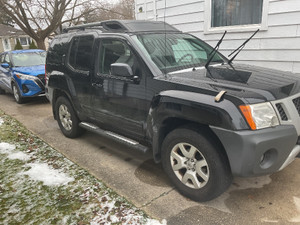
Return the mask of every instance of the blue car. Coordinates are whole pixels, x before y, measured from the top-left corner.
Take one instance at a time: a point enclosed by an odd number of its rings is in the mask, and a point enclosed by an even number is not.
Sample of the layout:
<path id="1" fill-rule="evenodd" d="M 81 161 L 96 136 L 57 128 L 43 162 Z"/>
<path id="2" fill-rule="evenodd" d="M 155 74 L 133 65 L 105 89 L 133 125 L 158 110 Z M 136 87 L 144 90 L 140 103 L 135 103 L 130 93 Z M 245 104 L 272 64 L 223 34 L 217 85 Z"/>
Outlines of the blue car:
<path id="1" fill-rule="evenodd" d="M 25 98 L 45 95 L 45 63 L 46 51 L 40 50 L 34 49 L 36 50 L 17 50 L 5 52 L 0 54 L 0 93 L 4 93 L 6 92 L 13 93 L 16 102 L 20 104 L 23 103 Z"/>

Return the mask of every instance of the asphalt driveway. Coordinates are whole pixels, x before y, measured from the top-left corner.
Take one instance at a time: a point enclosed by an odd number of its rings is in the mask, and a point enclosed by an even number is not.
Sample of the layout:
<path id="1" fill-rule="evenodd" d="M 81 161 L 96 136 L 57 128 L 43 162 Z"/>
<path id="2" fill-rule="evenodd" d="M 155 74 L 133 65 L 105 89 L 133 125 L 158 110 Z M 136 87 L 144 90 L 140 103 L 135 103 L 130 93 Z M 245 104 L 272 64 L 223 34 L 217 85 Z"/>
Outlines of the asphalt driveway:
<path id="1" fill-rule="evenodd" d="M 0 109 L 14 117 L 42 139 L 58 150 L 71 160 L 87 170 L 96 177 L 112 188 L 119 194 L 125 197 L 152 216 L 160 220 L 166 219 L 169 224 L 268 224 L 300 224 L 300 158 L 298 158 L 284 170 L 272 175 L 255 178 L 236 178 L 228 191 L 215 200 L 204 203 L 198 203 L 190 200 L 180 195 L 169 182 L 161 167 L 153 162 L 151 153 L 143 154 L 122 145 L 101 137 L 87 131 L 82 137 L 75 139 L 69 139 L 63 136 L 57 124 L 52 115 L 51 105 L 44 99 L 38 99 L 22 105 L 17 105 L 11 95 L 0 95 Z"/>

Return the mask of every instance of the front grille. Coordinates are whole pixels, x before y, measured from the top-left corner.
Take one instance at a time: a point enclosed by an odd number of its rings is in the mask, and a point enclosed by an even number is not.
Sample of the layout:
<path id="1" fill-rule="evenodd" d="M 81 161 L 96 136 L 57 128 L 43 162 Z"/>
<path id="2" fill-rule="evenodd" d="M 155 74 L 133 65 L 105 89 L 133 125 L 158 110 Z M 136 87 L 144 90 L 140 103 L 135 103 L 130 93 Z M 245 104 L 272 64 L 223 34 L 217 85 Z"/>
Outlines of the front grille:
<path id="1" fill-rule="evenodd" d="M 296 98 L 292 100 L 297 110 L 299 115 L 300 115 L 300 97 L 299 97 L 297 98 Z"/>
<path id="2" fill-rule="evenodd" d="M 281 104 L 279 102 L 278 104 L 277 102 L 276 107 L 278 111 L 282 121 L 287 121 L 288 119 L 288 118 Z"/>
<path id="3" fill-rule="evenodd" d="M 39 74 L 37 77 L 40 79 L 44 86 L 45 84 L 45 74 Z"/>

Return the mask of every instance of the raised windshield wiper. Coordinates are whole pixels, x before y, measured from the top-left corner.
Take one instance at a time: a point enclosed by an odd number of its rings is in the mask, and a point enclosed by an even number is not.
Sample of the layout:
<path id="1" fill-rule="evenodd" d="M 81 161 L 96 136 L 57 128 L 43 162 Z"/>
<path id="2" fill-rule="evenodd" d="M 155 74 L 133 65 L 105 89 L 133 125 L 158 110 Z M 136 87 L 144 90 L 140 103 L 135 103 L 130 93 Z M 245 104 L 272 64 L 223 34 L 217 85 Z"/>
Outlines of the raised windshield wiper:
<path id="1" fill-rule="evenodd" d="M 228 65 L 229 63 L 230 65 L 235 58 L 241 51 L 245 46 L 256 34 L 257 32 L 258 34 L 259 29 L 257 30 L 253 33 L 251 37 L 250 37 L 241 45 L 231 53 L 227 56 L 229 57 L 235 53 L 237 53 L 228 61 Z"/>
<path id="2" fill-rule="evenodd" d="M 210 55 L 210 56 L 206 64 L 205 63 L 205 67 L 208 68 L 209 65 L 216 53 L 219 48 L 219 47 L 223 40 L 227 32 L 226 30 L 223 35 L 219 41 L 218 42 L 214 49 L 211 51 L 209 55 Z"/>

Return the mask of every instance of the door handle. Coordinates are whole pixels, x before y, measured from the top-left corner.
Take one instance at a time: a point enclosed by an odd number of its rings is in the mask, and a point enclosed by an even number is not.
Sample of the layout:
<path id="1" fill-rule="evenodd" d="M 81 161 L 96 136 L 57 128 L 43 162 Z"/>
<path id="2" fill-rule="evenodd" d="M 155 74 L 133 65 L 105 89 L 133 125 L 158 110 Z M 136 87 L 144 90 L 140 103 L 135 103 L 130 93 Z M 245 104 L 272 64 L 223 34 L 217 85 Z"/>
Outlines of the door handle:
<path id="1" fill-rule="evenodd" d="M 104 87 L 103 86 L 103 85 L 99 83 L 92 83 L 92 86 L 98 88 Z"/>

